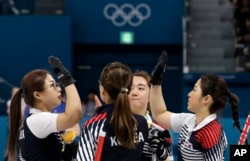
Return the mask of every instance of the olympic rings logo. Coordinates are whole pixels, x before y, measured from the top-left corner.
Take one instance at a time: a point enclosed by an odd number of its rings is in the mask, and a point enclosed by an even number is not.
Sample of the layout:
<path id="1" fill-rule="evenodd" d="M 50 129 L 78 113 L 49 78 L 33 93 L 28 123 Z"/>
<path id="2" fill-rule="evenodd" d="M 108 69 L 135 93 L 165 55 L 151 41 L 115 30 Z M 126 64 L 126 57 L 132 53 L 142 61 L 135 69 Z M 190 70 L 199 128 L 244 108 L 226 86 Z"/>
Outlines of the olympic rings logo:
<path id="1" fill-rule="evenodd" d="M 151 10 L 149 6 L 147 4 L 143 3 L 138 4 L 135 8 L 132 4 L 126 3 L 121 5 L 120 7 L 113 3 L 109 3 L 104 7 L 103 11 L 105 18 L 110 19 L 114 26 L 121 27 L 127 24 L 127 22 L 130 26 L 137 27 L 141 25 L 143 21 L 149 18 L 151 14 Z"/>

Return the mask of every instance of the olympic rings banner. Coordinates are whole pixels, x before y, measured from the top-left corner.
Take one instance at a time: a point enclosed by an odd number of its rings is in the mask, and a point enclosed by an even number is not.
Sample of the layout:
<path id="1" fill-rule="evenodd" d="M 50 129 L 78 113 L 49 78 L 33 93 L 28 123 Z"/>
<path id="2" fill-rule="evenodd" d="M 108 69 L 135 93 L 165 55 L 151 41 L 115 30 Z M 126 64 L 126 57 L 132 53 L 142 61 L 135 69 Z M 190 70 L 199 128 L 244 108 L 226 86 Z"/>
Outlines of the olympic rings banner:
<path id="1" fill-rule="evenodd" d="M 73 26 L 73 41 L 77 43 L 84 43 L 119 44 L 120 33 L 124 31 L 133 33 L 135 41 L 135 44 L 182 44 L 182 20 L 181 20 L 183 13 L 183 1 L 179 0 L 170 1 L 168 0 L 140 0 L 136 1 L 132 0 L 119 0 L 114 1 L 106 0 L 74 0 L 72 1 L 67 1 L 66 8 L 66 14 L 72 16 Z"/>
<path id="2" fill-rule="evenodd" d="M 108 3 L 108 4 L 104 6 L 103 13 L 104 13 L 104 17 L 111 21 L 114 26 L 118 27 L 122 27 L 126 25 L 128 25 L 132 27 L 139 27 L 141 24 L 142 26 L 143 21 L 147 19 L 151 16 L 151 9 L 149 5 L 145 3 L 139 3 L 138 5 L 134 6 L 130 3 L 125 3 L 120 6 L 114 3 Z"/>

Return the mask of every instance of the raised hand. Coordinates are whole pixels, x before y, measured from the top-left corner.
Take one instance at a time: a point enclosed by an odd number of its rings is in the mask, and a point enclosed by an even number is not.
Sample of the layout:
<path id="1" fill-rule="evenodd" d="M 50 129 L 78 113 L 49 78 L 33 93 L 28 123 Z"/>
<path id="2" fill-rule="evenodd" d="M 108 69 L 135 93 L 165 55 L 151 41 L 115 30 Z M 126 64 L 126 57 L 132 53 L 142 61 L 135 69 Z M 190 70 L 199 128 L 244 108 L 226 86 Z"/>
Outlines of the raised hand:
<path id="1" fill-rule="evenodd" d="M 74 80 L 69 72 L 64 66 L 60 60 L 60 59 L 54 56 L 50 56 L 49 58 L 48 56 L 48 62 L 53 70 L 54 72 L 57 76 L 63 87 L 65 87 L 71 84 L 75 83 L 75 80 Z"/>
<path id="2" fill-rule="evenodd" d="M 160 56 L 159 55 L 158 61 L 151 74 L 152 77 L 150 82 L 152 83 L 150 84 L 157 85 L 161 85 L 162 80 L 163 76 L 163 74 L 165 71 L 166 65 L 167 67 L 168 53 L 167 55 L 166 51 L 163 51 Z"/>

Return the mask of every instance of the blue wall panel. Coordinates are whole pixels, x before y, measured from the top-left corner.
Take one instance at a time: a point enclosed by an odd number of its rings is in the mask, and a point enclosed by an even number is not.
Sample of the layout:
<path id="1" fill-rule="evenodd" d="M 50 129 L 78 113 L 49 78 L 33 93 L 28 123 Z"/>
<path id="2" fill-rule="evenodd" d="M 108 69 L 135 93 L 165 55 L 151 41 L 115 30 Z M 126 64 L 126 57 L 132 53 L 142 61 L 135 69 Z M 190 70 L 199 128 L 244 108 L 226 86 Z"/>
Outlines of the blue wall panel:
<path id="1" fill-rule="evenodd" d="M 138 1 L 130 0 L 121 0 L 117 1 L 103 0 L 66 0 L 66 14 L 72 16 L 74 35 L 74 42 L 79 43 L 84 43 L 119 44 L 121 31 L 130 31 L 134 33 L 135 40 L 135 44 L 182 44 L 182 22 L 181 18 L 183 14 L 183 0 L 167 1 L 169 0 L 159 0 L 155 1 L 149 0 Z M 130 25 L 128 21 L 137 23 L 144 17 L 147 15 L 146 8 L 149 9 L 150 15 L 147 19 L 143 20 L 141 24 L 137 26 Z M 108 7 L 108 16 L 105 17 L 105 8 Z M 115 22 L 119 23 L 124 22 L 124 25 L 119 26 L 115 25 Z M 108 19 L 109 15 L 112 20 Z M 140 9 L 135 9 L 137 7 Z"/>
<path id="2" fill-rule="evenodd" d="M 1 16 L 0 19 L 0 54 L 0 76 L 12 84 L 16 86 L 20 86 L 20 82 L 25 73 L 33 69 L 38 68 L 50 69 L 48 63 L 48 56 L 52 54 L 60 57 L 66 66 L 71 70 L 72 60 L 72 49 L 71 18 L 68 16 Z M 2 82 L 0 85 L 0 96 L 5 100 L 10 97 L 10 88 Z M 5 103 L 0 103 L 0 114 L 5 113 L 6 105 Z"/>

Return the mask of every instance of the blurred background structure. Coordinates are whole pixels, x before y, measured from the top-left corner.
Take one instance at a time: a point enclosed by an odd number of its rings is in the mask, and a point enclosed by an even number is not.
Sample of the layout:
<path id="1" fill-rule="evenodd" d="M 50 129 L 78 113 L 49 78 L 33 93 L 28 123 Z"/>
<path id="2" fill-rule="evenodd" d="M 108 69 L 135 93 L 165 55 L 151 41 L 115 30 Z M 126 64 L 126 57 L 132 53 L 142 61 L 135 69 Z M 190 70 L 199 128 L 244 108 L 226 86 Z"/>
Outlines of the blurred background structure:
<path id="1" fill-rule="evenodd" d="M 183 19 L 183 23 L 185 23 L 185 47 L 186 54 L 185 67 L 188 72 L 235 72 L 236 68 L 236 64 L 234 56 L 234 52 L 235 48 L 234 46 L 235 42 L 234 27 L 232 22 L 233 20 L 233 5 L 227 0 L 220 0 L 222 1 L 214 0 L 209 1 L 201 0 L 189 0 L 185 2 L 185 13 Z"/>
<path id="2" fill-rule="evenodd" d="M 98 92 L 98 81 L 101 70 L 106 64 L 112 61 L 120 61 L 129 65 L 133 70 L 142 69 L 151 72 L 160 53 L 165 49 L 169 54 L 169 61 L 167 70 L 164 76 L 163 93 L 170 110 L 177 112 L 186 111 L 187 94 L 193 87 L 194 82 L 203 73 L 217 73 L 224 77 L 228 83 L 231 90 L 239 96 L 240 102 L 240 112 L 242 127 L 249 112 L 250 70 L 250 40 L 249 36 L 250 26 L 249 14 L 250 10 L 249 0 L 176 0 L 172 1 L 162 0 L 153 1 L 149 0 L 138 1 L 126 0 L 113 1 L 109 0 L 0 0 L 0 91 L 0 137 L 7 140 L 7 125 L 6 102 L 11 97 L 11 87 L 20 85 L 21 79 L 25 73 L 35 68 L 50 69 L 46 59 L 50 55 L 55 55 L 61 58 L 65 65 L 70 70 L 77 81 L 76 84 L 83 101 L 87 99 L 86 89 L 93 88 Z M 237 144 L 240 135 L 233 127 L 230 107 L 222 115 L 222 122 L 228 136 L 229 144 Z M 0 142 L 0 161 L 5 149 L 6 143 Z M 173 134 L 175 149 L 177 142 L 177 136 Z M 229 161 L 229 148 L 226 153 L 226 161 Z M 82 123 L 87 117 L 83 116 Z"/>

